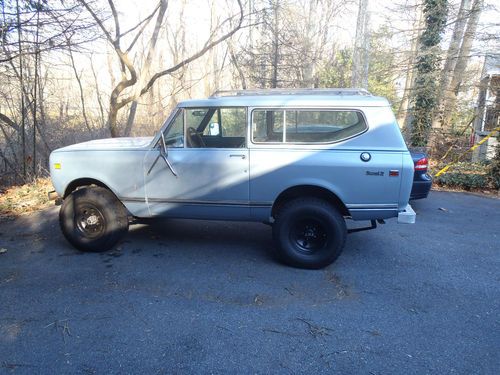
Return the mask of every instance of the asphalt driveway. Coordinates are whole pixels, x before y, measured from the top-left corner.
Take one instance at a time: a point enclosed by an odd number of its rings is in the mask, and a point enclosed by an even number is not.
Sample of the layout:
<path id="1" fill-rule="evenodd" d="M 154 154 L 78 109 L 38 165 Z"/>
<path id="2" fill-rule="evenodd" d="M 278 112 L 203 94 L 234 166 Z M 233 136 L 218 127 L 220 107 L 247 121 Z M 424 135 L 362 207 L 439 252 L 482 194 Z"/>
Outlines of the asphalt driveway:
<path id="1" fill-rule="evenodd" d="M 30 374 L 39 373 L 125 374 L 130 373 L 306 373 L 377 374 L 497 374 L 500 367 L 500 200 L 459 193 L 432 192 L 428 199 L 412 203 L 418 214 L 416 225 L 398 225 L 392 220 L 378 229 L 349 235 L 344 252 L 334 265 L 319 271 L 293 269 L 276 263 L 268 253 L 272 246 L 271 229 L 263 224 L 172 220 L 148 225 L 133 225 L 129 234 L 116 250 L 101 254 L 81 254 L 68 245 L 59 231 L 56 208 L 0 224 L 0 247 L 8 250 L 0 256 L 0 373 Z"/>

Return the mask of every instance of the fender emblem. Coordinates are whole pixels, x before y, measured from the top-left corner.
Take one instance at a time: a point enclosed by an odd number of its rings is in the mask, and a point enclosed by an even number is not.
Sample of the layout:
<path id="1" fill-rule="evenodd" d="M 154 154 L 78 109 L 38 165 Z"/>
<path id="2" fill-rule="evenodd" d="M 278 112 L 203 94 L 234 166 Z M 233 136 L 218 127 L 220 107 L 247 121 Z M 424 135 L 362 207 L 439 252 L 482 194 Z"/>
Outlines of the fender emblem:
<path id="1" fill-rule="evenodd" d="M 384 172 L 382 171 L 372 172 L 374 171 L 366 171 L 366 175 L 371 176 L 384 176 Z"/>

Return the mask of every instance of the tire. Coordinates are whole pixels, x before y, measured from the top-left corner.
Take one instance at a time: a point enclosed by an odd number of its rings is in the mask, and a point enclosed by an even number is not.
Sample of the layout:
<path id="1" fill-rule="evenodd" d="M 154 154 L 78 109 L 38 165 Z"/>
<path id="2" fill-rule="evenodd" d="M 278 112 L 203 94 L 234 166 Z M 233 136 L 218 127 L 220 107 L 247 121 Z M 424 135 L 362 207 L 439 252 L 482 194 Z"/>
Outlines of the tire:
<path id="1" fill-rule="evenodd" d="M 110 249 L 128 232 L 128 213 L 126 209 L 123 205 L 115 196 L 112 192 L 105 188 L 92 186 L 79 189 L 73 192 L 67 197 L 64 200 L 59 213 L 59 221 L 61 229 L 66 239 L 76 248 L 82 251 L 89 252 L 102 252 Z"/>
<path id="2" fill-rule="evenodd" d="M 334 206 L 323 200 L 315 198 L 299 198 L 286 203 L 277 213 L 273 227 L 273 237 L 276 244 L 276 252 L 279 259 L 289 265 L 300 268 L 313 269 L 323 268 L 334 262 L 343 250 L 347 234 L 345 220 Z"/>

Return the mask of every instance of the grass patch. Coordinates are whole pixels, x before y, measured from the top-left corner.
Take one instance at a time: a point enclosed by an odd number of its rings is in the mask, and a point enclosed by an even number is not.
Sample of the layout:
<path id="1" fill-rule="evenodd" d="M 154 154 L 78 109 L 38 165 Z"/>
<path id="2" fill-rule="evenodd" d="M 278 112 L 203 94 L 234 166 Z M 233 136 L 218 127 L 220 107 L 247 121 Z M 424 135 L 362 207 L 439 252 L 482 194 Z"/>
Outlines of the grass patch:
<path id="1" fill-rule="evenodd" d="M 40 178 L 34 182 L 19 186 L 14 186 L 0 190 L 0 219 L 12 217 L 39 210 L 52 205 L 52 202 L 48 200 L 47 192 L 53 190 L 53 187 L 50 178 Z"/>

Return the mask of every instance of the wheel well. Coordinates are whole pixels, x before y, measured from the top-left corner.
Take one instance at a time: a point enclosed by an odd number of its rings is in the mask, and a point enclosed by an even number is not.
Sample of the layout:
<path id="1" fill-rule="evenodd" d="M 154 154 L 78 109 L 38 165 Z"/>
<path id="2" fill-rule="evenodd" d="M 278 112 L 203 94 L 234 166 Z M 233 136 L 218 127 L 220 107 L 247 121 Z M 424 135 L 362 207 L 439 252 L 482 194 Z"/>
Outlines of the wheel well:
<path id="1" fill-rule="evenodd" d="M 74 191 L 82 187 L 95 185 L 93 186 L 99 186 L 107 189 L 111 191 L 111 189 L 103 183 L 100 181 L 95 179 L 89 178 L 81 178 L 71 182 L 66 188 L 63 198 L 65 198 Z"/>
<path id="2" fill-rule="evenodd" d="M 314 197 L 318 198 L 323 199 L 338 208 L 339 212 L 344 216 L 351 216 L 347 208 L 343 202 L 338 198 L 338 196 L 329 190 L 321 187 L 308 185 L 302 185 L 289 188 L 281 193 L 275 201 L 272 208 L 272 216 L 274 217 L 276 213 L 285 203 L 293 199 L 301 197 Z"/>

